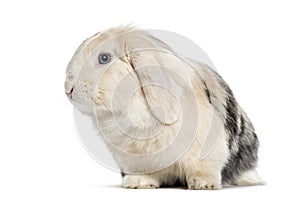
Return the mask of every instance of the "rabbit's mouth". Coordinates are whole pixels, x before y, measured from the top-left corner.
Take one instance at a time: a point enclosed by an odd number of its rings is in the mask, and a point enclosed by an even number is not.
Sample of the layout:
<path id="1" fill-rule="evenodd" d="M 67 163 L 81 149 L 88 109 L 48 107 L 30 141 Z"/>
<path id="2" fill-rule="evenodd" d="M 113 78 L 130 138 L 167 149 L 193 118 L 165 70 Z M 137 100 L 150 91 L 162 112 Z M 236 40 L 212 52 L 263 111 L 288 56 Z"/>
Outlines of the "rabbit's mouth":
<path id="1" fill-rule="evenodd" d="M 72 96 L 72 95 L 74 88 L 72 88 L 69 92 L 65 92 L 67 96 L 71 102 L 73 101 Z"/>

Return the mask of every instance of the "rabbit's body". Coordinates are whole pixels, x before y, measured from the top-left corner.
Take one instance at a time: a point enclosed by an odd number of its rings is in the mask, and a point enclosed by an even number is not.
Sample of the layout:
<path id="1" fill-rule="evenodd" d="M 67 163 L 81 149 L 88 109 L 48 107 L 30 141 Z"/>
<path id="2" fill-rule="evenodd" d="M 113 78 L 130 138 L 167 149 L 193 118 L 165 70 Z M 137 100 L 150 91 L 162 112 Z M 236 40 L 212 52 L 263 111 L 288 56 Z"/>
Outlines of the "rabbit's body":
<path id="1" fill-rule="evenodd" d="M 179 183 L 187 185 L 191 189 L 220 189 L 222 183 L 242 185 L 253 185 L 262 183 L 255 170 L 257 159 L 258 141 L 252 125 L 246 114 L 237 103 L 229 87 L 217 73 L 206 65 L 193 61 L 189 61 L 170 53 L 170 49 L 163 43 L 144 32 L 129 28 L 117 28 L 94 36 L 84 42 L 76 52 L 68 67 L 66 85 L 66 91 L 72 99 L 75 106 L 84 113 L 92 117 L 96 127 L 100 129 L 103 139 L 112 153 L 123 174 L 123 186 L 130 188 L 153 188 L 165 185 L 171 186 Z M 94 58 L 102 51 L 108 52 L 116 58 L 108 65 L 98 65 Z M 154 110 L 158 104 L 164 110 L 164 115 Z M 170 89 L 174 95 L 166 92 L 164 88 Z M 152 83 L 157 83 L 164 87 L 158 88 Z"/>

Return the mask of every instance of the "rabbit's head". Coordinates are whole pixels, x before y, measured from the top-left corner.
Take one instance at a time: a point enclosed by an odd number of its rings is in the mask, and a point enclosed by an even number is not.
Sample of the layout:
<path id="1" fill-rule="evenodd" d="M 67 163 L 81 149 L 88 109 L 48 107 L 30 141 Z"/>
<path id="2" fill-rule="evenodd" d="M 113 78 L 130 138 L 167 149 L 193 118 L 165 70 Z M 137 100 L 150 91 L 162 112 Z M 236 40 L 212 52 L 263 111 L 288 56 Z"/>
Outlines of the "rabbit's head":
<path id="1" fill-rule="evenodd" d="M 173 123 L 178 119 L 180 111 L 180 105 L 177 98 L 183 92 L 186 85 L 191 85 L 187 69 L 183 72 L 176 72 L 176 66 L 183 65 L 181 60 L 170 51 L 169 47 L 159 40 L 145 32 L 134 28 L 123 27 L 119 27 L 94 35 L 83 42 L 77 50 L 74 55 L 68 66 L 65 84 L 65 91 L 67 95 L 78 109 L 87 114 L 92 114 L 98 109 L 112 111 L 114 107 L 117 110 L 123 110 L 130 106 L 136 106 L 135 110 L 148 110 L 158 120 L 162 123 L 169 124 Z"/>

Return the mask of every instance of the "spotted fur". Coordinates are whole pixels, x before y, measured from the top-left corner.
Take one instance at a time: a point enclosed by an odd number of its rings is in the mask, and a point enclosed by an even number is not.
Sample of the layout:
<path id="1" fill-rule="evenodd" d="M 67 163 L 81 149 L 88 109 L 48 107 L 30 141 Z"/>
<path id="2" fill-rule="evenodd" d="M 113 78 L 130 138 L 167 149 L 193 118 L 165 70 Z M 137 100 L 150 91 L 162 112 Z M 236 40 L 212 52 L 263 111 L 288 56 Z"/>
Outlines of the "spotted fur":
<path id="1" fill-rule="evenodd" d="M 219 81 L 221 86 L 224 90 L 226 94 L 226 104 L 223 105 L 226 109 L 225 120 L 225 128 L 227 132 L 228 137 L 227 138 L 228 147 L 230 152 L 230 156 L 225 166 L 222 170 L 222 181 L 225 183 L 234 183 L 235 179 L 239 177 L 244 171 L 250 170 L 256 167 L 258 158 L 257 154 L 259 144 L 258 139 L 253 126 L 246 114 L 242 110 L 239 106 L 231 90 L 224 80 L 220 77 Z"/>

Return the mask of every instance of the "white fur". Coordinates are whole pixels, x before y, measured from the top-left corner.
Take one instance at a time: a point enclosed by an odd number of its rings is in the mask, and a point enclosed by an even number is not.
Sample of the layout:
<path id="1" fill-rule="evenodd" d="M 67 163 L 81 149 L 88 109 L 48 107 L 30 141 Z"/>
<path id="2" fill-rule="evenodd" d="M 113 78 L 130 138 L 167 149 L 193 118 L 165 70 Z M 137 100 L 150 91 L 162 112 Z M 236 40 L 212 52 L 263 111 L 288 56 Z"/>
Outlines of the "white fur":
<path id="1" fill-rule="evenodd" d="M 146 33 L 127 27 L 121 27 L 98 34 L 85 41 L 76 52 L 68 66 L 65 87 L 68 94 L 73 87 L 72 99 L 75 106 L 84 113 L 92 117 L 95 125 L 100 129 L 104 140 L 114 156 L 121 170 L 128 174 L 124 177 L 123 186 L 127 188 L 156 188 L 163 184 L 173 185 L 177 179 L 187 182 L 189 189 L 221 189 L 221 171 L 229 156 L 229 152 L 226 142 L 226 136 L 223 126 L 215 135 L 217 142 L 205 158 L 200 158 L 200 153 L 205 143 L 211 136 L 207 136 L 214 113 L 203 90 L 202 78 L 206 80 L 208 86 L 221 101 L 215 106 L 222 112 L 226 97 L 216 87 L 216 77 L 204 64 L 198 64 L 196 70 L 175 55 L 171 55 L 167 52 L 148 52 L 147 55 L 133 50 L 146 39 L 150 47 L 160 48 L 161 44 L 153 39 L 146 37 Z M 131 97 L 127 105 L 122 104 L 123 98 L 122 90 L 114 97 L 114 92 L 117 87 L 121 87 L 124 93 L 129 89 L 134 88 L 140 85 L 139 79 L 149 78 L 141 73 L 139 78 L 132 70 L 131 65 L 137 65 L 139 61 L 143 65 L 152 64 L 157 61 L 159 56 L 161 64 L 178 73 L 185 82 L 185 87 L 173 77 L 167 83 L 172 89 L 177 90 L 182 101 L 188 104 L 192 98 L 183 87 L 191 88 L 197 100 L 197 105 L 199 114 L 198 129 L 197 133 L 186 133 L 187 136 L 197 134 L 193 142 L 177 160 L 165 167 L 159 168 L 171 155 L 162 155 L 151 159 L 151 161 L 136 160 L 133 154 L 149 154 L 171 146 L 183 121 L 181 117 L 182 111 L 178 110 L 178 103 L 162 90 L 150 100 L 149 96 L 153 96 L 152 92 L 159 89 L 150 88 L 142 90 L 138 88 Z M 149 128 L 154 130 L 160 128 L 160 133 L 146 140 L 131 137 L 136 133 L 130 133 L 132 128 Z M 111 64 L 102 66 L 97 63 L 97 55 L 102 51 L 109 52 L 116 58 Z M 237 185 L 260 183 L 253 172 L 244 175 L 237 180 Z M 161 106 L 167 113 L 165 119 L 148 108 L 157 105 Z M 128 111 L 132 124 L 128 124 L 123 120 Z M 116 119 L 122 121 L 123 128 L 118 127 Z M 118 84 L 125 76 L 128 80 L 119 86 Z M 134 175 L 141 170 L 145 171 L 144 175 Z M 153 167 L 158 167 L 156 172 L 151 171 Z M 113 97 L 117 104 L 113 106 L 112 101 Z M 141 40 L 134 39 L 137 34 Z M 125 155 L 123 152 L 131 153 Z M 154 75 L 160 79 L 159 75 Z M 178 149 L 183 148 L 179 145 Z"/>
<path id="2" fill-rule="evenodd" d="M 126 175 L 123 180 L 123 187 L 128 188 L 140 188 L 144 189 L 151 188 L 158 188 L 159 186 L 159 182 L 154 178 L 150 176 L 146 175 Z"/>
<path id="3" fill-rule="evenodd" d="M 255 169 L 251 169 L 253 170 L 249 170 L 243 173 L 235 180 L 234 184 L 239 186 L 243 186 L 260 185 L 264 185 L 265 183 L 260 177 Z"/>

